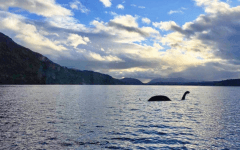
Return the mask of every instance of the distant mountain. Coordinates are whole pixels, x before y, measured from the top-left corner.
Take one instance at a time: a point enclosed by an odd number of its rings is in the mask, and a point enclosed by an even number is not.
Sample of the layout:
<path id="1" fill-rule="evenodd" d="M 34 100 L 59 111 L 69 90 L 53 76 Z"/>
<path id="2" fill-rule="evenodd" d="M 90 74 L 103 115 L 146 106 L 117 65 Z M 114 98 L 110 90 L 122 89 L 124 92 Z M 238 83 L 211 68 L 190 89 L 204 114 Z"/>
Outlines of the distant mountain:
<path id="1" fill-rule="evenodd" d="M 184 83 L 184 85 L 191 85 L 206 86 L 240 86 L 240 79 L 227 79 L 229 80 L 215 81 L 208 81 L 200 82 L 188 83 Z"/>
<path id="2" fill-rule="evenodd" d="M 240 79 L 227 79 L 229 80 L 215 81 L 211 81 L 195 82 L 159 82 L 153 83 L 150 85 L 185 85 L 200 86 L 240 86 Z"/>
<path id="3" fill-rule="evenodd" d="M 143 84 L 140 80 L 132 78 L 124 78 L 119 80 L 125 83 L 125 84 L 132 85 L 143 85 Z"/>
<path id="4" fill-rule="evenodd" d="M 215 86 L 240 86 L 240 79 L 230 79 L 226 80 L 218 81 L 209 82 L 207 83 L 211 83 Z"/>
<path id="5" fill-rule="evenodd" d="M 198 82 L 194 80 L 190 80 L 179 77 L 180 78 L 159 78 L 151 80 L 148 84 L 152 84 L 163 83 L 179 83 L 194 82 Z"/>
<path id="6" fill-rule="evenodd" d="M 108 75 L 103 74 L 91 71 L 82 71 L 74 69 L 70 69 L 66 67 L 63 67 L 53 62 L 46 57 L 38 53 L 32 51 L 24 47 L 17 44 L 11 39 L 7 36 L 1 33 L 0 34 L 0 84 L 125 84 L 119 80 L 115 79 Z"/>

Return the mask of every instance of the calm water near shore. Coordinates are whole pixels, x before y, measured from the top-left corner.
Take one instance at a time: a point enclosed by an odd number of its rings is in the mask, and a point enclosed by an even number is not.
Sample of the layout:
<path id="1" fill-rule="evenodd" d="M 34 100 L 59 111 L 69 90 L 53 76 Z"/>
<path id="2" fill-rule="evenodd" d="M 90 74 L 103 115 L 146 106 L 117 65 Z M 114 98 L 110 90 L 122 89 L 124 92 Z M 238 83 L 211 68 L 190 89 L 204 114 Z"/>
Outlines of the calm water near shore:
<path id="1" fill-rule="evenodd" d="M 113 85 L 109 86 L 95 85 L 0 85 L 0 149 L 75 149 L 79 150 L 86 149 L 240 149 L 240 87 L 215 87 L 183 86 L 137 86 Z M 173 101 L 167 102 L 146 102 L 152 95 L 166 95 Z M 191 93 L 187 96 L 185 101 L 180 101 L 183 94 L 188 89 Z"/>

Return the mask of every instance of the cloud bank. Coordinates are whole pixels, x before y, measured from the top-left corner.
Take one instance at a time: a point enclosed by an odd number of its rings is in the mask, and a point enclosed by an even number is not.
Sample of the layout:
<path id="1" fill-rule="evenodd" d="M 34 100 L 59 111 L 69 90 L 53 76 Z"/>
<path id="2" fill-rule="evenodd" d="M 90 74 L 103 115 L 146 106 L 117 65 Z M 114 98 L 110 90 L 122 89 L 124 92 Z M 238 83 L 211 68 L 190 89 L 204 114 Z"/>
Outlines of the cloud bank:
<path id="1" fill-rule="evenodd" d="M 29 13 L 34 13 L 38 15 L 41 15 L 46 17 L 61 16 L 69 16 L 73 15 L 71 11 L 65 8 L 58 4 L 56 4 L 54 0 L 43 0 L 45 1 L 39 0 L 30 0 L 32 1 L 26 0 L 10 0 L 4 1 L 6 0 L 1 0 L 0 3 L 0 8 L 6 10 L 10 7 L 16 7 L 21 8 L 25 10 L 31 12 Z"/>
<path id="2" fill-rule="evenodd" d="M 99 19 L 94 19 L 87 25 L 81 24 L 79 20 L 75 18 L 73 11 L 79 10 L 83 13 L 92 13 L 79 1 L 72 1 L 69 5 L 69 10 L 52 0 L 41 1 L 37 0 L 27 1 L 29 0 L 9 0 L 6 2 L 0 1 L 0 31 L 10 36 L 18 43 L 35 51 L 45 55 L 54 61 L 62 65 L 83 70 L 92 70 L 97 71 L 111 75 L 116 78 L 129 77 L 137 78 L 142 80 L 163 77 L 183 77 L 191 79 L 210 80 L 219 80 L 229 78 L 240 78 L 240 64 L 240 26 L 239 22 L 240 18 L 240 6 L 232 7 L 227 3 L 216 0 L 195 0 L 195 5 L 204 9 L 204 14 L 199 15 L 195 20 L 180 25 L 173 21 L 152 21 L 148 18 L 129 14 L 119 15 L 115 13 L 110 20 L 106 21 Z M 12 7 L 20 8 L 32 14 L 44 17 L 42 21 L 30 19 L 26 16 L 8 11 Z M 112 4 L 110 0 L 99 0 L 107 7 L 111 7 Z"/>

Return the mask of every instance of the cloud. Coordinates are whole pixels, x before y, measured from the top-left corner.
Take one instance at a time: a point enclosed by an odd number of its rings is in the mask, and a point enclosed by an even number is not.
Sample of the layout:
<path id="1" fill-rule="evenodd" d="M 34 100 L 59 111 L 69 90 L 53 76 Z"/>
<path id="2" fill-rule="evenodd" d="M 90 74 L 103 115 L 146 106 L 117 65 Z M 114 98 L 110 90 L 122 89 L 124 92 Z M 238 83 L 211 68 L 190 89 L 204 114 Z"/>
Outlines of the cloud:
<path id="1" fill-rule="evenodd" d="M 115 23 L 121 24 L 128 27 L 138 27 L 138 24 L 136 20 L 137 20 L 137 17 L 134 17 L 130 15 L 118 15 L 120 16 L 116 16 L 113 20 L 110 20 Z"/>
<path id="2" fill-rule="evenodd" d="M 93 61 L 108 62 L 120 62 L 124 61 L 119 58 L 115 56 L 110 55 L 108 56 L 102 56 L 99 54 L 92 52 L 90 52 L 86 55 L 85 55 L 88 59 Z"/>
<path id="3" fill-rule="evenodd" d="M 87 37 L 82 37 L 76 34 L 69 34 L 67 41 L 67 42 L 71 43 L 69 44 L 75 48 L 77 48 L 78 45 L 82 44 L 86 45 L 89 41 L 90 42 L 89 38 Z"/>
<path id="4" fill-rule="evenodd" d="M 52 36 L 56 37 L 56 34 L 52 34 L 43 30 L 44 29 L 38 29 L 35 25 L 28 23 L 26 23 L 25 18 L 21 17 L 21 16 L 8 13 L 0 11 L 0 23 L 0 27 L 1 31 L 4 31 L 15 35 L 14 37 L 24 45 L 29 48 L 33 50 L 42 54 L 51 54 L 55 55 L 60 52 L 66 51 L 67 49 L 65 46 L 58 41 L 47 38 L 46 35 Z"/>
<path id="5" fill-rule="evenodd" d="M 125 30 L 129 32 L 133 32 L 138 33 L 143 36 L 146 37 L 144 36 L 149 36 L 148 33 L 143 32 L 141 29 L 134 27 L 125 26 L 125 25 L 113 22 L 114 21 L 110 21 L 108 24 L 109 26 L 114 27 L 121 30 Z"/>
<path id="6" fill-rule="evenodd" d="M 124 6 L 120 4 L 118 4 L 117 7 L 119 9 L 124 9 Z"/>
<path id="7" fill-rule="evenodd" d="M 164 22 L 160 21 L 162 22 L 153 22 L 153 26 L 162 30 L 168 31 L 169 30 L 173 30 L 175 28 L 180 27 L 173 21 Z"/>
<path id="8" fill-rule="evenodd" d="M 167 13 L 170 15 L 174 14 L 175 13 L 179 13 L 183 14 L 184 12 L 182 11 L 188 9 L 184 7 L 182 7 L 178 10 L 171 10 Z"/>
<path id="9" fill-rule="evenodd" d="M 153 29 L 150 27 L 145 27 L 139 28 L 138 25 L 137 21 L 138 17 L 134 17 L 130 15 L 123 15 L 125 16 L 119 15 L 120 16 L 116 16 L 112 21 L 111 19 L 108 23 L 109 28 L 110 27 L 112 27 L 119 30 L 125 30 L 127 32 L 122 32 L 123 31 L 118 32 L 118 34 L 124 37 L 123 39 L 125 38 L 127 39 L 125 40 L 130 39 L 125 37 L 131 37 L 131 40 L 136 39 L 136 41 L 140 41 L 146 37 L 153 36 L 151 35 L 159 36 L 159 32 L 154 29 Z M 130 33 L 132 34 L 129 34 Z"/>
<path id="10" fill-rule="evenodd" d="M 132 7 L 137 7 L 141 9 L 145 9 L 147 7 L 143 6 L 138 6 L 134 4 L 131 4 Z"/>
<path id="11" fill-rule="evenodd" d="M 32 1 L 26 0 L 10 0 L 6 1 L 0 1 L 0 8 L 4 9 L 5 10 L 9 9 L 11 7 L 15 7 L 23 9 L 29 11 L 30 13 L 34 13 L 42 16 L 46 18 L 43 20 L 49 23 L 54 26 L 62 28 L 68 28 L 80 30 L 86 30 L 85 25 L 79 23 L 79 22 L 75 17 L 74 19 L 74 15 L 70 10 L 63 7 L 55 2 L 55 0 L 44 0 L 46 1 L 38 0 L 30 0 Z M 78 1 L 74 1 L 74 2 L 70 4 L 75 4 L 73 5 L 69 5 L 74 9 L 78 8 L 79 9 L 84 12 L 85 12 L 89 11 L 83 8 L 85 7 Z"/>
<path id="12" fill-rule="evenodd" d="M 8 0 L 6 1 L 0 1 L 0 8 L 6 10 L 10 7 L 16 7 L 21 8 L 30 12 L 30 13 L 34 13 L 38 15 L 40 15 L 46 17 L 63 16 L 72 16 L 73 14 L 71 11 L 65 8 L 58 4 L 56 4 L 54 0 L 43 0 L 45 1 L 39 0 L 30 0 L 32 1 L 26 0 Z"/>
<path id="13" fill-rule="evenodd" d="M 126 15 L 122 16 L 123 15 L 117 15 L 119 16 L 115 16 L 114 19 L 113 19 L 106 23 L 97 21 L 97 20 L 92 21 L 91 25 L 95 26 L 95 30 L 94 31 L 95 33 L 99 33 L 103 32 L 107 34 L 108 35 L 115 36 L 111 39 L 115 42 L 122 43 L 130 43 L 135 41 L 136 43 L 137 41 L 139 42 L 143 40 L 148 37 L 157 38 L 160 36 L 160 33 L 156 30 L 150 27 L 144 27 L 140 28 L 138 27 L 137 18 L 130 15 Z"/>
<path id="14" fill-rule="evenodd" d="M 73 9 L 79 10 L 83 13 L 87 13 L 86 14 L 90 12 L 90 10 L 85 7 L 80 1 L 76 0 L 75 1 L 70 3 L 70 7 Z"/>
<path id="15" fill-rule="evenodd" d="M 220 13 L 218 12 L 224 13 L 228 12 L 230 9 L 230 5 L 224 2 L 222 2 L 218 0 L 195 0 L 195 1 L 198 7 L 199 6 L 203 6 L 205 10 L 206 13 Z"/>
<path id="16" fill-rule="evenodd" d="M 115 12 L 111 11 L 105 11 L 105 14 L 109 14 L 113 16 L 116 16 L 119 15 Z"/>
<path id="17" fill-rule="evenodd" d="M 111 7 L 112 3 L 111 4 L 111 0 L 101 0 L 99 1 L 103 3 L 105 7 Z"/>
<path id="18" fill-rule="evenodd" d="M 47 17 L 46 22 L 52 26 L 65 29 L 72 29 L 78 31 L 86 31 L 86 33 L 88 29 L 82 24 L 78 22 L 80 21 L 73 17 L 67 17 L 69 16 L 65 17 L 57 16 L 58 17 L 54 17 L 48 18 Z"/>
<path id="19" fill-rule="evenodd" d="M 194 21 L 185 23 L 182 28 L 177 27 L 176 25 L 172 24 L 167 28 L 177 32 L 188 38 L 189 42 L 192 41 L 197 40 L 201 41 L 201 44 L 206 48 L 198 50 L 202 51 L 206 51 L 203 49 L 209 49 L 209 53 L 211 53 L 218 57 L 222 59 L 235 61 L 235 63 L 240 63 L 240 58 L 238 57 L 240 54 L 239 50 L 240 46 L 238 42 L 237 42 L 240 37 L 240 26 L 238 21 L 240 18 L 240 6 L 230 8 L 230 6 L 226 3 L 220 2 L 216 0 L 211 2 L 202 0 L 196 0 L 197 5 L 204 6 L 206 14 L 205 15 L 201 15 Z M 195 43 L 198 45 L 200 43 Z"/>
<path id="20" fill-rule="evenodd" d="M 148 18 L 142 18 L 142 22 L 148 24 L 152 23 L 150 22 L 152 21 Z"/>
<path id="21" fill-rule="evenodd" d="M 240 69 L 240 66 L 233 66 L 216 62 L 212 63 L 213 62 L 209 62 L 204 65 L 194 66 L 192 66 L 181 72 L 175 72 L 170 74 L 169 77 L 182 77 L 188 79 L 193 79 L 203 81 L 216 81 L 228 79 L 232 79 L 239 78 L 240 74 L 239 67 Z M 226 69 L 229 68 L 231 69 Z"/>
<path id="22" fill-rule="evenodd" d="M 111 11 L 111 12 L 108 13 L 111 14 L 113 16 L 117 16 L 117 13 Z"/>
<path id="23" fill-rule="evenodd" d="M 159 50 L 164 49 L 159 43 L 154 43 L 153 46 L 157 49 Z"/>
<path id="24" fill-rule="evenodd" d="M 176 13 L 183 13 L 183 11 L 179 10 L 173 11 L 175 10 L 171 10 L 167 13 L 170 15 Z"/>

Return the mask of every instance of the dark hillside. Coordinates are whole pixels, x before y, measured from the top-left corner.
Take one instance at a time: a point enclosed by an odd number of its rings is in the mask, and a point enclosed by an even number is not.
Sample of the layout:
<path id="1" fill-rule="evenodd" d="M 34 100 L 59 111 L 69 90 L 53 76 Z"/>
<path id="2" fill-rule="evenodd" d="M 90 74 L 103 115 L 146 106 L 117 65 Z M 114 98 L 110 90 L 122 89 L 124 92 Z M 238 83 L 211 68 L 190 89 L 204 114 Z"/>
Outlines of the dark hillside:
<path id="1" fill-rule="evenodd" d="M 17 44 L 11 39 L 4 34 L 0 33 L 0 84 L 124 84 L 118 80 L 111 77 L 111 76 L 91 71 L 83 71 L 72 69 L 68 69 L 67 67 L 63 67 L 53 62 L 46 57 L 38 53 L 32 51 L 24 47 Z"/>
<path id="2" fill-rule="evenodd" d="M 119 80 L 125 83 L 125 84 L 134 85 L 143 85 L 143 84 L 140 80 L 132 78 L 123 78 L 125 79 L 121 79 Z"/>

